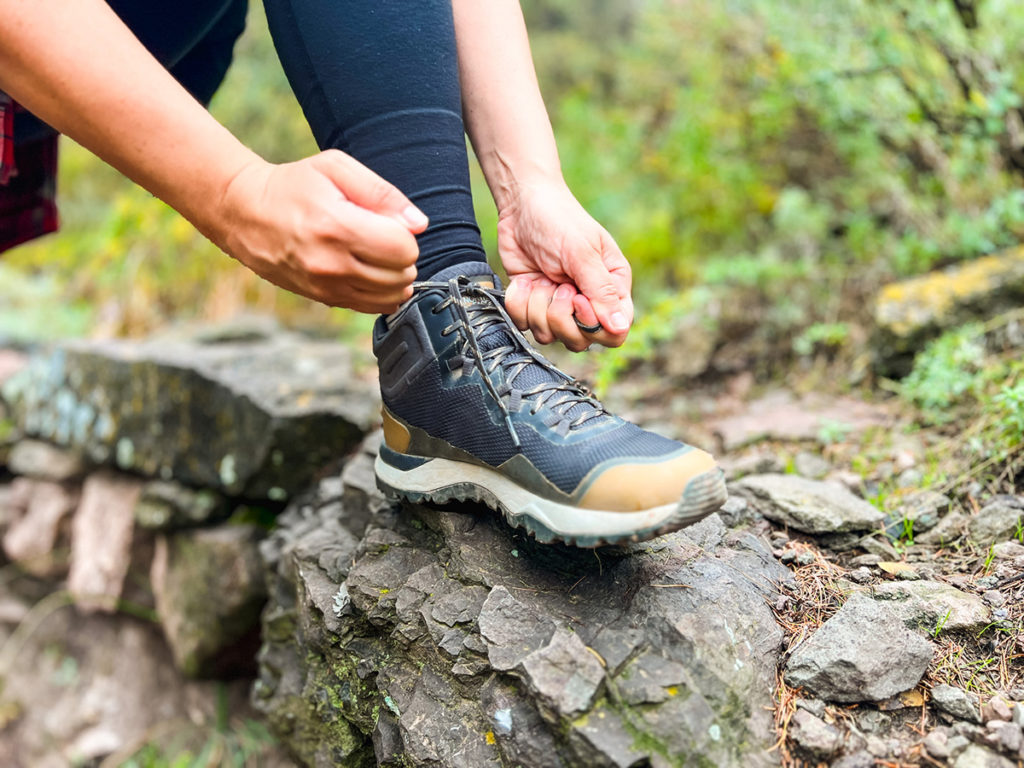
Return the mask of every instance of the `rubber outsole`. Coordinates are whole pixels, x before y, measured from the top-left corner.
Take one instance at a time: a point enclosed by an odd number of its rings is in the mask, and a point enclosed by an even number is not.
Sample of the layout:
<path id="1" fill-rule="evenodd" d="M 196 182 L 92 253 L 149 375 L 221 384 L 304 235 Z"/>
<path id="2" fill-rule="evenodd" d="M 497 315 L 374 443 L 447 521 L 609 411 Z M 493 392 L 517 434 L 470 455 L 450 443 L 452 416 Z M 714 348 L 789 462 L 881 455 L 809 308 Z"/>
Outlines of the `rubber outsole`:
<path id="1" fill-rule="evenodd" d="M 520 528 L 543 543 L 559 542 L 582 548 L 587 548 L 643 541 L 687 527 L 718 510 L 728 498 L 723 471 L 717 467 L 691 479 L 678 502 L 636 512 L 593 510 L 569 506 L 540 497 L 523 488 L 495 470 L 449 459 L 435 458 L 409 469 L 396 468 L 378 456 L 375 463 L 377 485 L 389 499 L 418 503 L 478 502 L 501 514 L 510 526 Z"/>

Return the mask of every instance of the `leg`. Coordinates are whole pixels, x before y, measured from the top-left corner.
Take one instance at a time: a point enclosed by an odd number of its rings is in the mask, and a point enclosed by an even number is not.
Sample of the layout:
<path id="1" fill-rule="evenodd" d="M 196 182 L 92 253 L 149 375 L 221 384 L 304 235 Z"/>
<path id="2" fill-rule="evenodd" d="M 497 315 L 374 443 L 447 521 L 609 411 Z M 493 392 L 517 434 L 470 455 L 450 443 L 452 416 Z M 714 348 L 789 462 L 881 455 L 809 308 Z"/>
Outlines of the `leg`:
<path id="1" fill-rule="evenodd" d="M 454 263 L 486 261 L 472 204 L 450 0 L 418 0 L 414 2 L 381 2 L 377 0 L 264 0 L 271 31 L 285 71 L 321 148 L 337 148 L 350 154 L 402 190 L 430 219 L 430 226 L 419 238 L 418 279 L 425 279 Z"/>

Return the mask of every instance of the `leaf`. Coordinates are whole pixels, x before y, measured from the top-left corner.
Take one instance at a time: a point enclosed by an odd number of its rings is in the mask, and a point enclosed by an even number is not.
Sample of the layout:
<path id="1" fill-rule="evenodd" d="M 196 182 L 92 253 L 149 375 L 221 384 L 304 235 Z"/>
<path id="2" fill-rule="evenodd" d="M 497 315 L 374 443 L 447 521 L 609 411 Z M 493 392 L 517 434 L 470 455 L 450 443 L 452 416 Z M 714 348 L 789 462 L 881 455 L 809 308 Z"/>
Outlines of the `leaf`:
<path id="1" fill-rule="evenodd" d="M 882 561 L 877 564 L 880 569 L 892 575 L 898 576 L 902 574 L 916 574 L 916 570 L 910 564 L 903 562 L 898 562 Z"/>
<path id="2" fill-rule="evenodd" d="M 905 707 L 914 708 L 923 706 L 925 699 L 922 689 L 916 688 L 899 694 L 899 698 Z"/>

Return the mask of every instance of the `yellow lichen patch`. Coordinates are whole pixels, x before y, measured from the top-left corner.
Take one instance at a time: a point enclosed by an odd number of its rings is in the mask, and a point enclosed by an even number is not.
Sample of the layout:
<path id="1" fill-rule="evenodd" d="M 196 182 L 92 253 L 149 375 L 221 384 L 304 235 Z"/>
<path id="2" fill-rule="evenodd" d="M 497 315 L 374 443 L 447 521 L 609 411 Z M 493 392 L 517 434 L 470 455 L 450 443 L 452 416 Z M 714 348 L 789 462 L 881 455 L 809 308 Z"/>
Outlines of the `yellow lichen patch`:
<path id="1" fill-rule="evenodd" d="M 670 686 L 665 689 L 668 696 L 672 697 L 678 695 L 678 686 Z"/>
<path id="2" fill-rule="evenodd" d="M 493 745 L 497 742 L 493 731 L 487 731 L 485 735 L 485 740 L 488 745 Z"/>
<path id="3" fill-rule="evenodd" d="M 1024 290 L 1024 248 L 1018 248 L 980 258 L 951 269 L 935 272 L 909 280 L 884 286 L 879 292 L 876 307 L 876 318 L 896 335 L 906 335 L 927 324 L 941 320 L 957 308 L 1003 288 Z"/>

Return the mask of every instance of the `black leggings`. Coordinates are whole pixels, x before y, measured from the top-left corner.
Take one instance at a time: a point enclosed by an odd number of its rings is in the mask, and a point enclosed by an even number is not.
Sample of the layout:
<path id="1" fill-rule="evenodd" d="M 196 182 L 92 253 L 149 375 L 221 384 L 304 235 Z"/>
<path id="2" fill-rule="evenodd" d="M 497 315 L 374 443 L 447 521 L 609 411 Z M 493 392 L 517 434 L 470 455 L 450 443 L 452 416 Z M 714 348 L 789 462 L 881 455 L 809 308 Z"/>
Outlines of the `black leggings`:
<path id="1" fill-rule="evenodd" d="M 471 198 L 451 0 L 264 0 L 275 46 L 289 80 L 320 147 L 344 150 L 397 186 L 431 219 L 428 229 L 418 237 L 420 254 L 417 264 L 420 280 L 459 262 L 485 260 Z M 201 102 L 208 103 L 230 64 L 234 44 L 244 28 L 247 0 L 107 0 L 153 55 Z M 31 130 L 27 125 L 16 129 L 20 137 Z"/>

